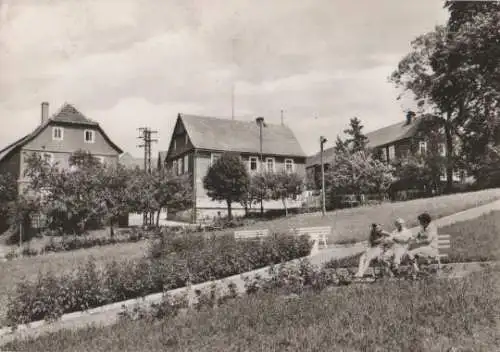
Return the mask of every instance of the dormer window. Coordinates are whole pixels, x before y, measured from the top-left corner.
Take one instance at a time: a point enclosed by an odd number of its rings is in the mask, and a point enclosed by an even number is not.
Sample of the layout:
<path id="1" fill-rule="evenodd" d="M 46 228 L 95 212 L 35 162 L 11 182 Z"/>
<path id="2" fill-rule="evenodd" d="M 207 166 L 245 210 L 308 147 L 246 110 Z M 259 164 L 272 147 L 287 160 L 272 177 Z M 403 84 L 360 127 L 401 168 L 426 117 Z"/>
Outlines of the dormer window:
<path id="1" fill-rule="evenodd" d="M 85 143 L 94 143 L 95 141 L 95 132 L 92 130 L 85 130 L 84 133 L 84 139 Z"/>
<path id="2" fill-rule="evenodd" d="M 64 133 L 64 129 L 61 127 L 53 127 L 52 130 L 52 140 L 63 140 Z"/>

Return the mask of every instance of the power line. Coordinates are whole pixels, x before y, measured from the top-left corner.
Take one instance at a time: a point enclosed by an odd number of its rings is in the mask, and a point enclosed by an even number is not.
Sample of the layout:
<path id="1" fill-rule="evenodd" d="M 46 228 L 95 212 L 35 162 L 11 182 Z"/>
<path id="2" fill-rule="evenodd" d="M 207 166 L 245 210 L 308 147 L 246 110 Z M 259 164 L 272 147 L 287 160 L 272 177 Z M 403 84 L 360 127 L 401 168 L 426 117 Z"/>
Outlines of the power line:
<path id="1" fill-rule="evenodd" d="M 152 134 L 156 134 L 158 131 L 153 131 L 147 127 L 142 127 L 138 129 L 140 134 L 138 138 L 142 140 L 143 144 L 138 145 L 139 148 L 144 148 L 144 169 L 147 173 L 151 173 L 151 144 L 159 141 L 151 138 Z M 154 221 L 153 217 L 153 213 L 143 213 L 143 226 L 149 226 L 153 225 Z"/>

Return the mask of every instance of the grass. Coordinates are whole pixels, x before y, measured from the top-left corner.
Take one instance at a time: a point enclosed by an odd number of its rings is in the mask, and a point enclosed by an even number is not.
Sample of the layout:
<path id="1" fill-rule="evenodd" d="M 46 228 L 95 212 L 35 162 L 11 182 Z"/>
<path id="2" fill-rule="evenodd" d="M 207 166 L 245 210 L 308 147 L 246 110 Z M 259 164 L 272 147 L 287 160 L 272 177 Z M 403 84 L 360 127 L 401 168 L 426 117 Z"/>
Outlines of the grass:
<path id="1" fill-rule="evenodd" d="M 291 227 L 332 226 L 333 237 L 328 240 L 349 242 L 365 240 L 367 235 L 367 230 L 372 222 L 382 223 L 386 228 L 392 228 L 393 220 L 397 217 L 402 217 L 406 219 L 409 226 L 416 225 L 416 216 L 423 211 L 429 211 L 433 217 L 438 218 L 500 199 L 500 189 L 489 190 L 395 203 L 388 203 L 375 206 L 340 210 L 327 213 L 325 217 L 314 215 L 299 215 L 258 223 L 248 228 L 268 228 L 272 231 L 284 232 Z M 20 258 L 5 262 L 0 264 L 0 323 L 5 318 L 5 305 L 9 294 L 13 293 L 17 283 L 24 279 L 35 280 L 39 272 L 67 273 L 72 271 L 87 261 L 89 256 L 94 256 L 97 266 L 102 266 L 114 260 L 142 258 L 147 247 L 147 241 L 140 241 L 136 243 L 125 243 L 59 253 L 53 253 L 40 256 Z"/>
<path id="2" fill-rule="evenodd" d="M 496 260 L 500 260 L 500 211 L 493 211 L 474 219 L 460 222 L 447 226 L 439 228 L 438 232 L 441 234 L 450 234 L 451 248 L 442 252 L 447 253 L 449 257 L 442 259 L 442 263 L 453 262 L 451 263 L 460 262 L 485 261 Z M 345 258 L 338 260 L 333 260 L 328 264 L 335 267 L 357 267 L 359 255 L 353 257 Z"/>
<path id="3" fill-rule="evenodd" d="M 405 219 L 409 227 L 417 226 L 417 215 L 427 210 L 435 218 L 439 218 L 500 199 L 500 188 L 481 191 L 449 195 L 403 202 L 385 203 L 378 205 L 361 207 L 328 212 L 324 217 L 319 214 L 308 214 L 296 215 L 258 223 L 241 229 L 267 228 L 271 231 L 280 232 L 288 231 L 291 227 L 332 226 L 332 234 L 328 240 L 329 243 L 350 243 L 365 240 L 371 223 L 376 222 L 381 224 L 388 229 L 392 229 L 394 220 L 398 217 Z"/>
<path id="4" fill-rule="evenodd" d="M 308 293 L 291 300 L 276 294 L 258 294 L 234 300 L 214 310 L 191 311 L 187 314 L 154 322 L 146 320 L 120 322 L 116 325 L 104 328 L 92 327 L 75 331 L 66 330 L 34 339 L 13 342 L 3 347 L 7 350 L 24 351 L 147 351 L 331 351 L 446 351 L 453 346 L 461 351 L 494 351 L 500 344 L 500 337 L 498 333 L 498 318 L 500 314 L 500 298 L 498 294 L 498 272 L 484 272 L 464 279 L 388 282 L 334 288 L 318 294 Z"/>

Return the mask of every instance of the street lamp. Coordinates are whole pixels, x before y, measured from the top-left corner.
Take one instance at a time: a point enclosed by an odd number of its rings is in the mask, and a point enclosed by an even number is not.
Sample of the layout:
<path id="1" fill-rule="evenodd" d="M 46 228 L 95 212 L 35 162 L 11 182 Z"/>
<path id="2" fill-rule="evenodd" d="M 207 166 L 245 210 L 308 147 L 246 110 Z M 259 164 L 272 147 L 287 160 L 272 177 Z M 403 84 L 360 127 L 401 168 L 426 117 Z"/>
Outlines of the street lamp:
<path id="1" fill-rule="evenodd" d="M 322 215 L 324 216 L 326 212 L 325 189 L 325 183 L 324 166 L 323 155 L 324 149 L 324 145 L 327 141 L 326 137 L 321 136 L 320 139 L 320 146 L 321 150 L 320 153 L 320 157 L 322 184 L 321 188 L 322 200 Z"/>
<path id="2" fill-rule="evenodd" d="M 264 118 L 262 117 L 257 117 L 256 120 L 256 122 L 259 127 L 259 131 L 260 151 L 260 172 L 264 171 L 263 170 L 263 165 L 262 146 L 262 141 L 263 143 L 262 134 L 262 128 L 264 124 Z M 261 217 L 263 214 L 263 198 L 262 189 L 261 192 L 260 202 L 261 208 Z"/>

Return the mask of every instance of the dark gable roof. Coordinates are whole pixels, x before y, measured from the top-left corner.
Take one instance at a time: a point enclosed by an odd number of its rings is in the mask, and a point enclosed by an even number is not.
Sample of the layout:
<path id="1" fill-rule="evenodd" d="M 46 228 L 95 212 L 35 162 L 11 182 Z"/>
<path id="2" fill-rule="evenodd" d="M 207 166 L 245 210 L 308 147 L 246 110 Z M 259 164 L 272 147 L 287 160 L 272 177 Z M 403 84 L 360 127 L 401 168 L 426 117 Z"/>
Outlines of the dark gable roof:
<path id="1" fill-rule="evenodd" d="M 385 146 L 404 139 L 409 138 L 415 135 L 422 120 L 419 118 L 415 118 L 410 124 L 407 124 L 406 120 L 365 134 L 368 139 L 368 147 L 371 148 Z"/>
<path id="2" fill-rule="evenodd" d="M 51 120 L 57 122 L 76 124 L 95 126 L 98 126 L 98 123 L 86 117 L 73 106 L 66 103 L 55 115 L 51 117 Z"/>
<path id="3" fill-rule="evenodd" d="M 331 148 L 325 149 L 323 155 L 324 160 L 323 160 L 325 164 L 328 164 L 333 162 L 335 157 L 335 149 L 336 148 L 332 147 Z M 320 152 L 308 157 L 306 160 L 306 167 L 309 167 L 317 165 L 319 166 L 321 163 L 321 157 Z"/>
<path id="4" fill-rule="evenodd" d="M 40 125 L 32 132 L 9 145 L 0 151 L 0 160 L 2 160 L 8 155 L 16 149 L 21 147 L 38 136 L 47 126 L 55 122 L 57 123 L 72 124 L 84 125 L 97 127 L 110 145 L 120 154 L 124 152 L 114 143 L 113 143 L 99 125 L 98 123 L 86 117 L 70 104 L 65 103 L 59 111 L 52 116 L 44 123 Z"/>
<path id="5" fill-rule="evenodd" d="M 401 140 L 409 138 L 415 135 L 422 120 L 421 118 L 414 118 L 413 122 L 409 124 L 405 121 L 401 122 L 367 133 L 368 142 L 367 147 L 372 148 L 385 146 Z M 319 152 L 307 158 L 306 167 L 310 167 L 316 165 L 320 165 L 320 154 Z M 324 163 L 333 163 L 335 154 L 333 147 L 324 150 Z"/>
<path id="6" fill-rule="evenodd" d="M 179 114 L 179 117 L 187 131 L 191 142 L 195 148 L 209 150 L 254 153 L 260 153 L 259 132 L 259 126 L 253 121 L 243 121 L 193 115 Z M 267 124 L 263 129 L 263 137 L 262 150 L 263 154 L 273 155 L 303 157 L 306 156 L 294 134 L 290 128 L 286 126 L 273 124 Z"/>

